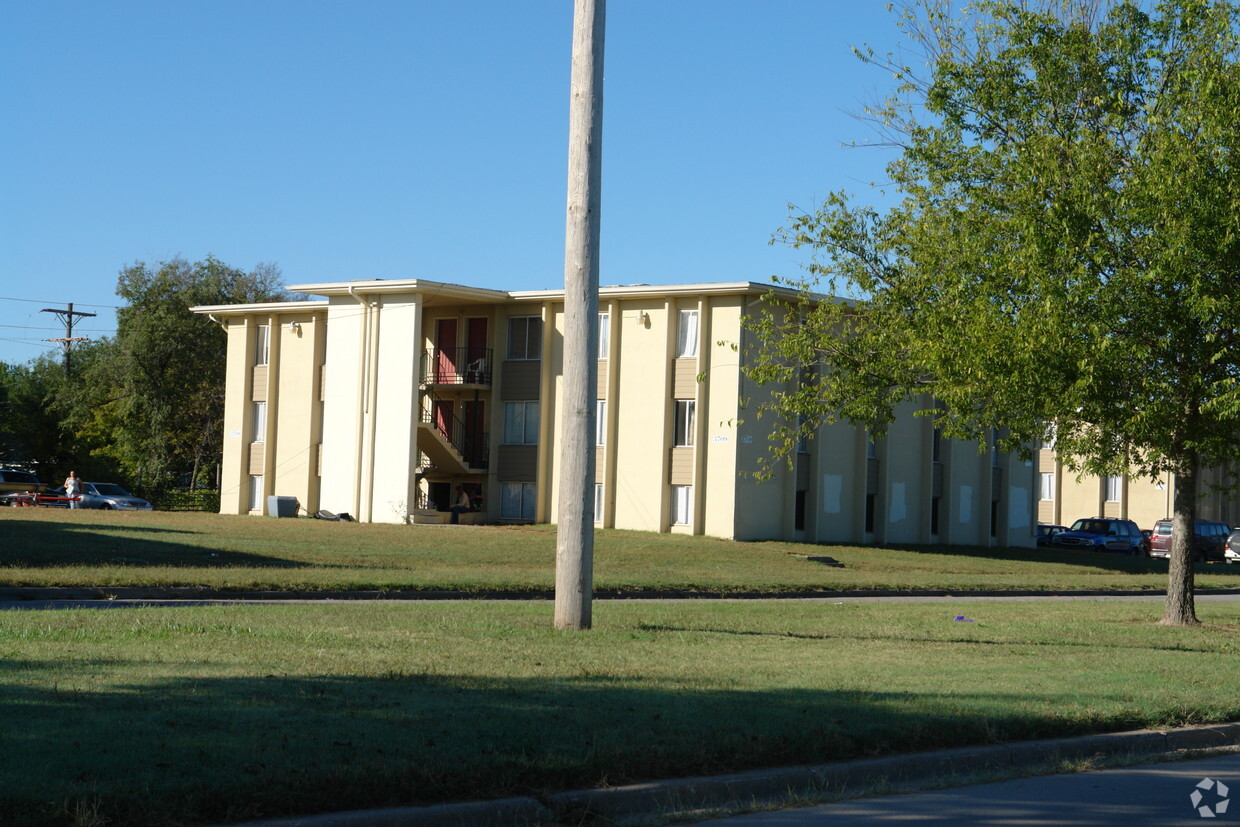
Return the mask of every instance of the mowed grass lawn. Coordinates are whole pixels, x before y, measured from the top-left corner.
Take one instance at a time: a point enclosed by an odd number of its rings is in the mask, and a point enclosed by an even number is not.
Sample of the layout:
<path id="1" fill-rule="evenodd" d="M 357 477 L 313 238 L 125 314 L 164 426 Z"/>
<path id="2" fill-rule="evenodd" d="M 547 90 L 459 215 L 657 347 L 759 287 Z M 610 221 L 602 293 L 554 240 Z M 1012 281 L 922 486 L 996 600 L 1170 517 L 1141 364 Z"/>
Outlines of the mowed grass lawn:
<path id="1" fill-rule="evenodd" d="M 36 509 L 0 509 L 0 586 L 197 586 L 229 590 L 497 590 L 545 592 L 554 586 L 555 533 L 553 527 L 408 526 L 176 513 L 130 513 Z M 849 546 L 817 546 L 778 542 L 747 543 L 679 535 L 605 530 L 596 534 L 594 586 L 602 591 L 669 590 L 716 592 L 882 589 L 992 590 L 1164 589 L 1167 562 L 1096 553 L 1043 550 L 929 547 L 912 550 Z M 1199 565 L 1196 585 L 1207 588 L 1240 588 L 1240 567 Z M 844 565 L 841 569 L 806 560 L 807 555 L 828 555 Z"/>
<path id="2" fill-rule="evenodd" d="M 1240 604 L 1202 603 L 1200 629 L 1159 627 L 1159 602 L 841 604 L 825 601 L 615 601 L 597 605 L 592 632 L 553 632 L 551 606 L 546 601 L 334 603 L 0 612 L 0 824 L 97 824 L 152 825 L 227 823 L 262 817 L 524 794 L 760 767 L 832 761 L 922 749 L 1240 718 Z"/>

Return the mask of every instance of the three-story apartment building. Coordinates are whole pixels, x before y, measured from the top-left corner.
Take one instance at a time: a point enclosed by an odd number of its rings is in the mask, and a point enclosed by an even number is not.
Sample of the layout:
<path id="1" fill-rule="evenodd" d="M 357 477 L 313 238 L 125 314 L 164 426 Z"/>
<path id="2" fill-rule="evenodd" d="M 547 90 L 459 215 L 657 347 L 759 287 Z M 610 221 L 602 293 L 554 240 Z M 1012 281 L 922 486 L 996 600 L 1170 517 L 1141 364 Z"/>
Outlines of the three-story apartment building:
<path id="1" fill-rule="evenodd" d="M 321 298 L 308 301 L 194 308 L 225 328 L 229 339 L 221 511 L 234 514 L 265 514 L 269 496 L 295 497 L 305 511 L 347 512 L 361 521 L 410 522 L 451 505 L 460 485 L 489 522 L 556 522 L 564 293 L 559 290 L 505 292 L 410 278 L 295 285 L 291 289 Z M 753 477 L 769 450 L 769 421 L 753 417 L 753 407 L 774 389 L 754 386 L 742 371 L 749 334 L 741 321 L 752 306 L 775 287 L 741 282 L 662 286 L 604 286 L 599 295 L 595 516 L 599 527 L 692 533 L 745 540 L 779 538 L 814 542 L 1032 545 L 1036 493 L 1034 464 L 992 449 L 940 439 L 929 420 L 908 403 L 883 440 L 871 441 L 864 429 L 848 424 L 825 425 L 765 482 Z"/>

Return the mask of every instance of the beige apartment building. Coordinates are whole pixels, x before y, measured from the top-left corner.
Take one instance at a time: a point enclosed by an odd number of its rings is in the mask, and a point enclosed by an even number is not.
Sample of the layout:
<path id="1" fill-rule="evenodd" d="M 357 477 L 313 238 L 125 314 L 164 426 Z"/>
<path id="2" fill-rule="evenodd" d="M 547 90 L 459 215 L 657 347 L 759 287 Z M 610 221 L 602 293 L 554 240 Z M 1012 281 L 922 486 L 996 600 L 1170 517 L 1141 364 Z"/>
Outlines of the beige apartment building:
<path id="1" fill-rule="evenodd" d="M 401 523 L 438 520 L 462 486 L 476 504 L 468 519 L 492 522 L 555 522 L 564 318 L 562 290 L 502 292 L 417 279 L 352 281 L 292 286 L 318 300 L 195 308 L 228 331 L 228 356 L 221 512 L 264 515 L 271 496 L 295 497 L 304 513 L 345 512 L 362 521 Z M 599 527 L 708 535 L 741 540 L 782 539 L 812 542 L 1033 545 L 1037 469 L 1014 455 L 939 438 L 930 421 L 906 405 L 884 439 L 871 441 L 864 429 L 845 424 L 827 425 L 801 444 L 791 465 L 780 463 L 769 481 L 753 478 L 768 450 L 769 420 L 755 418 L 752 405 L 773 389 L 754 387 L 741 370 L 748 336 L 741 319 L 773 287 L 743 282 L 603 287 L 599 295 L 595 516 Z"/>
<path id="2" fill-rule="evenodd" d="M 1077 519 L 1101 516 L 1132 520 L 1142 529 L 1151 529 L 1156 521 L 1172 517 L 1175 486 L 1175 475 L 1165 474 L 1156 479 L 1132 475 L 1080 475 L 1066 468 L 1054 449 L 1043 446 L 1038 452 L 1038 493 L 1037 518 L 1040 523 L 1069 526 Z M 1226 482 L 1235 475 L 1223 468 L 1203 468 L 1200 473 L 1197 518 L 1240 526 L 1240 492 L 1226 490 Z"/>

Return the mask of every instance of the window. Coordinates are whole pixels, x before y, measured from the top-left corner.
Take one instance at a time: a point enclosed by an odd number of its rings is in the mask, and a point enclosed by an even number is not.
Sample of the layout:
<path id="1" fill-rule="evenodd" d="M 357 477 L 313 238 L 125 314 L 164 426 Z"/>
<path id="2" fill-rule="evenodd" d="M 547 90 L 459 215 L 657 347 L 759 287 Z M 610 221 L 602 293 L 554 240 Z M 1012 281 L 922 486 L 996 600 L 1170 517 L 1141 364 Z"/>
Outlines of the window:
<path id="1" fill-rule="evenodd" d="M 596 400 L 596 413 L 595 446 L 605 446 L 606 422 L 606 416 L 607 404 L 606 400 Z"/>
<path id="2" fill-rule="evenodd" d="M 515 445 L 534 445 L 538 443 L 539 416 L 539 404 L 538 400 L 528 401 L 504 402 L 504 444 Z"/>
<path id="3" fill-rule="evenodd" d="M 610 316 L 609 312 L 602 312 L 598 314 L 598 359 L 602 360 L 608 358 L 609 354 L 610 325 Z"/>
<path id="4" fill-rule="evenodd" d="M 1041 473 L 1040 495 L 1040 499 L 1044 501 L 1049 501 L 1054 500 L 1055 473 Z"/>
<path id="5" fill-rule="evenodd" d="M 516 519 L 533 521 L 535 517 L 536 497 L 536 484 L 532 482 L 506 482 L 501 484 L 501 506 L 500 515 L 502 519 Z"/>
<path id="6" fill-rule="evenodd" d="M 597 482 L 594 487 L 594 522 L 599 523 L 603 522 L 603 485 Z"/>
<path id="7" fill-rule="evenodd" d="M 867 438 L 866 455 L 867 459 L 877 459 L 877 444 L 873 437 L 867 432 Z"/>
<path id="8" fill-rule="evenodd" d="M 865 498 L 864 529 L 865 533 L 873 533 L 875 529 L 875 525 L 877 498 L 877 494 L 867 494 Z"/>
<path id="9" fill-rule="evenodd" d="M 931 499 L 930 520 L 930 534 L 934 536 L 938 536 L 940 532 L 940 519 L 941 497 L 934 497 Z"/>
<path id="10" fill-rule="evenodd" d="M 677 357 L 697 357 L 698 325 L 698 310 L 681 310 L 679 313 Z"/>
<path id="11" fill-rule="evenodd" d="M 252 475 L 249 479 L 249 501 L 248 505 L 250 511 L 262 511 L 263 475 Z"/>
<path id="12" fill-rule="evenodd" d="M 1122 478 L 1118 475 L 1110 475 L 1105 478 L 1105 498 L 1106 502 L 1120 502 L 1122 485 Z"/>
<path id="13" fill-rule="evenodd" d="M 269 325 L 257 325 L 256 330 L 255 366 L 263 366 L 268 364 L 269 356 L 270 330 Z"/>
<path id="14" fill-rule="evenodd" d="M 692 499 L 692 486 L 671 485 L 672 493 L 671 511 L 670 520 L 672 525 L 688 525 L 690 521 L 690 506 Z"/>
<path id="15" fill-rule="evenodd" d="M 537 360 L 541 358 L 542 318 L 535 316 L 527 317 L 512 317 L 508 319 L 508 341 L 507 358 L 513 360 Z"/>
<path id="16" fill-rule="evenodd" d="M 992 467 L 998 467 L 999 463 L 998 434 L 997 430 L 992 429 L 990 433 L 990 447 L 991 463 Z"/>
<path id="17" fill-rule="evenodd" d="M 266 420 L 267 420 L 266 411 L 267 402 L 252 402 L 252 418 L 253 422 L 252 439 L 253 442 L 261 442 L 265 441 Z"/>
<path id="18" fill-rule="evenodd" d="M 675 400 L 675 414 L 674 437 L 673 445 L 677 447 L 691 447 L 694 443 L 694 428 L 695 406 L 694 400 Z"/>
<path id="19" fill-rule="evenodd" d="M 932 435 L 932 462 L 941 462 L 941 453 L 942 431 L 940 427 L 934 427 Z"/>

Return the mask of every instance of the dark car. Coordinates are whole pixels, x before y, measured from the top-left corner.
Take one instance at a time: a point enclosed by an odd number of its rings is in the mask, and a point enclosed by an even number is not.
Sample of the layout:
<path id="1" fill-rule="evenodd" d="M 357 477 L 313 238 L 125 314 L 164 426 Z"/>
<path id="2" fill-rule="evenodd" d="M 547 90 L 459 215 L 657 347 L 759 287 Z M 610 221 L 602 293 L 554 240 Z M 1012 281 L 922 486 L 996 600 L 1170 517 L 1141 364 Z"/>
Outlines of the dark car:
<path id="1" fill-rule="evenodd" d="M 13 493 L 25 493 L 30 492 L 37 493 L 46 491 L 49 487 L 43 483 L 32 473 L 24 471 L 0 469 L 0 494 Z"/>
<path id="2" fill-rule="evenodd" d="M 1191 559 L 1200 562 L 1214 562 L 1226 560 L 1225 552 L 1229 545 L 1228 540 L 1232 530 L 1227 524 L 1215 521 L 1198 520 L 1195 526 Z M 1150 557 L 1170 558 L 1173 520 L 1164 518 L 1155 523 L 1150 545 Z"/>
<path id="3" fill-rule="evenodd" d="M 1135 555 L 1143 555 L 1147 553 L 1146 540 L 1140 528 L 1132 521 L 1119 519 L 1098 517 L 1076 520 L 1068 530 L 1057 534 L 1051 540 L 1051 545 L 1057 548 L 1070 548 L 1082 550 L 1109 551 Z"/>
<path id="4" fill-rule="evenodd" d="M 1069 529 L 1061 525 L 1038 524 L 1036 528 L 1036 536 L 1035 541 L 1037 546 L 1051 546 L 1053 537 Z"/>

